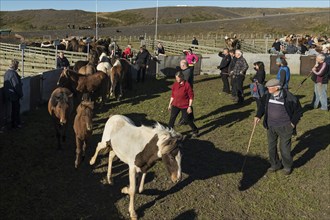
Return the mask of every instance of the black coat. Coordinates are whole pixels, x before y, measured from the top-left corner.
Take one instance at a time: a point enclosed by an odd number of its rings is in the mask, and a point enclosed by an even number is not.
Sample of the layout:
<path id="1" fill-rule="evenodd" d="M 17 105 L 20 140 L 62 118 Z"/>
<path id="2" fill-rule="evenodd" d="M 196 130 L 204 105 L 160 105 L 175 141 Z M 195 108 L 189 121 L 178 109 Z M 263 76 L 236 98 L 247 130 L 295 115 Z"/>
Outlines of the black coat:
<path id="1" fill-rule="evenodd" d="M 296 127 L 299 121 L 303 114 L 302 108 L 298 98 L 288 91 L 284 89 L 284 90 L 281 91 L 283 92 L 284 104 L 286 111 L 290 118 L 291 123 Z M 256 117 L 261 118 L 265 115 L 263 123 L 264 127 L 268 129 L 267 119 L 268 117 L 268 105 L 271 94 L 267 92 L 266 93 L 261 99 L 261 103 L 257 111 Z"/>
<path id="2" fill-rule="evenodd" d="M 217 54 L 221 57 L 222 57 L 222 59 L 220 63 L 219 69 L 220 69 L 222 74 L 224 73 L 228 74 L 229 72 L 229 66 L 231 61 L 231 57 L 230 54 L 225 55 L 221 53 Z"/>
<path id="3" fill-rule="evenodd" d="M 67 67 L 67 69 L 70 65 L 68 59 L 66 57 L 62 57 L 64 58 L 57 57 L 57 67 L 58 69 L 61 68 Z"/>
<path id="4" fill-rule="evenodd" d="M 146 67 L 146 65 L 149 65 L 149 61 L 151 56 L 150 55 L 149 51 L 144 49 L 142 52 L 139 51 L 136 57 L 136 63 L 141 67 Z"/>
<path id="5" fill-rule="evenodd" d="M 256 74 L 253 78 L 253 80 L 257 80 L 259 84 L 264 84 L 265 80 L 265 74 L 266 74 L 264 70 L 257 70 Z"/>

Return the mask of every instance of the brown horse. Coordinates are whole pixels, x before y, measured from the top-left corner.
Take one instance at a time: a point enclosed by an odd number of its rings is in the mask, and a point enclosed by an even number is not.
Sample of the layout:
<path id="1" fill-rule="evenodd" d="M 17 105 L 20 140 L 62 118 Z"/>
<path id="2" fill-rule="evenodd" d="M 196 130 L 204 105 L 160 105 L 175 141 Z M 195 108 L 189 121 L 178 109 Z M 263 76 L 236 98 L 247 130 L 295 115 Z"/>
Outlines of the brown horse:
<path id="1" fill-rule="evenodd" d="M 130 85 L 131 75 L 131 67 L 129 62 L 125 59 L 117 59 L 112 68 L 111 67 L 110 76 L 111 82 L 110 95 L 111 97 L 114 93 L 115 94 L 115 98 L 119 101 L 120 99 L 123 95 L 123 90 L 132 85 Z M 119 89 L 119 93 L 118 95 L 118 91 Z"/>
<path id="2" fill-rule="evenodd" d="M 94 74 L 96 71 L 96 66 L 98 62 L 98 52 L 92 49 L 88 55 L 88 63 L 86 65 L 79 68 L 78 73 L 85 75 L 87 75 Z"/>
<path id="3" fill-rule="evenodd" d="M 109 78 L 107 74 L 101 71 L 97 71 L 97 72 L 91 75 L 83 75 L 73 71 L 74 70 L 67 69 L 63 69 L 58 82 L 57 84 L 60 86 L 68 88 L 73 88 L 79 93 L 87 93 L 92 94 L 94 98 L 102 96 L 102 100 L 101 104 L 103 105 L 105 102 L 107 97 L 109 81 Z"/>
<path id="4" fill-rule="evenodd" d="M 75 168 L 78 168 L 79 165 L 84 158 L 85 156 L 85 152 L 87 145 L 89 139 L 92 134 L 92 118 L 93 114 L 94 102 L 93 102 L 89 100 L 85 101 L 84 99 L 77 108 L 77 113 L 74 120 L 74 124 L 73 126 L 76 138 L 76 151 Z"/>
<path id="5" fill-rule="evenodd" d="M 62 141 L 65 142 L 66 137 L 65 135 L 67 127 L 68 121 L 72 112 L 73 108 L 73 104 L 72 95 L 73 95 L 69 89 L 61 87 L 55 89 L 52 93 L 48 103 L 48 111 L 49 113 L 52 117 L 54 124 L 56 132 L 56 136 L 58 141 L 58 148 L 61 149 L 61 142 L 60 138 L 62 138 Z"/>

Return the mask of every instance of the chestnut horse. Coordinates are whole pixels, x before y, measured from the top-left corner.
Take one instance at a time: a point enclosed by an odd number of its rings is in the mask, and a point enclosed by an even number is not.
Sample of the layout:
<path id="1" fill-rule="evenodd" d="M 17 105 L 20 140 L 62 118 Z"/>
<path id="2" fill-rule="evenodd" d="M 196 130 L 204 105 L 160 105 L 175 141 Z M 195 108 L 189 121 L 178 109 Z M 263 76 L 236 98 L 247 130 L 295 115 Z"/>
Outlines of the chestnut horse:
<path id="1" fill-rule="evenodd" d="M 76 140 L 76 153 L 75 168 L 78 168 L 79 165 L 84 158 L 85 156 L 85 152 L 88 142 L 89 139 L 92 134 L 92 121 L 94 104 L 95 103 L 90 100 L 83 100 L 79 105 L 77 108 L 77 113 L 74 120 L 74 124 L 73 126 L 75 134 Z"/>
<path id="2" fill-rule="evenodd" d="M 95 99 L 101 96 L 102 100 L 101 104 L 102 106 L 105 102 L 107 98 L 108 88 L 109 82 L 109 78 L 107 74 L 101 71 L 97 71 L 97 72 L 91 75 L 83 75 L 69 69 L 63 69 L 63 70 L 59 78 L 57 85 L 68 88 L 74 88 L 77 92 L 82 93 L 87 93 L 91 94 L 94 98 Z"/>
<path id="3" fill-rule="evenodd" d="M 56 136 L 58 141 L 58 148 L 61 149 L 61 137 L 63 142 L 65 142 L 66 136 L 66 131 L 68 122 L 73 109 L 73 101 L 72 96 L 73 96 L 72 92 L 68 89 L 66 88 L 60 87 L 55 89 L 52 93 L 48 103 L 48 111 L 49 113 L 52 117 L 54 124 L 56 132 Z"/>
<path id="4" fill-rule="evenodd" d="M 142 192 L 145 178 L 147 172 L 158 160 L 162 159 L 171 176 L 172 182 L 178 182 L 181 178 L 181 155 L 179 147 L 182 143 L 182 135 L 170 128 L 166 128 L 158 123 L 153 127 L 140 126 L 138 127 L 128 118 L 122 115 L 113 115 L 107 120 L 103 133 L 102 140 L 98 144 L 95 153 L 91 159 L 89 164 L 93 165 L 100 150 L 110 148 L 108 167 L 107 178 L 108 182 L 111 183 L 110 176 L 111 178 L 112 161 L 116 155 L 120 160 L 129 165 L 129 187 L 124 187 L 121 192 L 130 195 L 129 210 L 131 219 L 137 219 L 137 215 L 134 208 L 134 200 L 136 189 L 136 175 L 142 173 L 141 181 L 139 188 L 139 192 Z"/>

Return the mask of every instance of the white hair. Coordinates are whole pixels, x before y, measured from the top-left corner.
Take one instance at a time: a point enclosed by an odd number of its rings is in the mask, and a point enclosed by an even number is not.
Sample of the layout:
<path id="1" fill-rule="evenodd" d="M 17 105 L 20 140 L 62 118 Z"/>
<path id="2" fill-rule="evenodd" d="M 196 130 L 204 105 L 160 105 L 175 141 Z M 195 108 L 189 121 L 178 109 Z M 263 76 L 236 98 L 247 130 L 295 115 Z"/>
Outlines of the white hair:
<path id="1" fill-rule="evenodd" d="M 323 54 L 318 54 L 317 57 L 318 58 L 323 61 L 325 60 L 325 55 Z"/>
<path id="2" fill-rule="evenodd" d="M 235 49 L 235 53 L 239 53 L 241 56 L 243 54 L 241 50 L 237 49 L 236 51 Z"/>

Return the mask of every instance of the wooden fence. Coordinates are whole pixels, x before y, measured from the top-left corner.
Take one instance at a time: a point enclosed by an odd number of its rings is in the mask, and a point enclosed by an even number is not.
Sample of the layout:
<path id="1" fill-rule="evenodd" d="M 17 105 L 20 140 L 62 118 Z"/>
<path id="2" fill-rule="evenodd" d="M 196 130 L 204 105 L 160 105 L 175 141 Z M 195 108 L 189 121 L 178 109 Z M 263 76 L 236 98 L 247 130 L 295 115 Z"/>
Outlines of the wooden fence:
<path id="1" fill-rule="evenodd" d="M 20 63 L 18 73 L 23 76 L 23 72 L 22 60 L 24 60 L 24 76 L 31 76 L 36 75 L 47 70 L 51 70 L 56 68 L 56 49 L 50 49 L 35 47 L 27 47 L 24 50 L 24 57 L 22 54 L 22 50 L 20 50 L 18 45 L 12 44 L 0 43 L 0 85 L 2 85 L 4 72 L 8 69 L 8 65 L 9 65 L 12 59 L 17 59 Z M 87 60 L 87 54 L 78 52 L 65 51 L 65 55 L 68 59 L 72 66 L 76 61 L 81 60 Z"/>
<path id="2" fill-rule="evenodd" d="M 165 49 L 167 55 L 175 55 L 182 54 L 182 50 L 192 48 L 194 52 L 194 53 L 201 54 L 217 54 L 222 48 L 227 47 L 223 44 L 222 46 L 212 46 L 198 45 L 194 45 L 189 43 L 185 43 L 174 41 L 169 41 L 159 40 L 153 41 L 153 39 L 148 39 L 144 41 L 144 42 L 148 48 L 155 48 L 157 44 L 157 42 L 161 42 L 163 45 Z M 256 53 L 266 53 L 267 50 L 263 47 L 262 47 L 255 43 L 253 44 L 248 42 L 242 41 L 241 44 L 241 48 L 243 52 Z"/>

